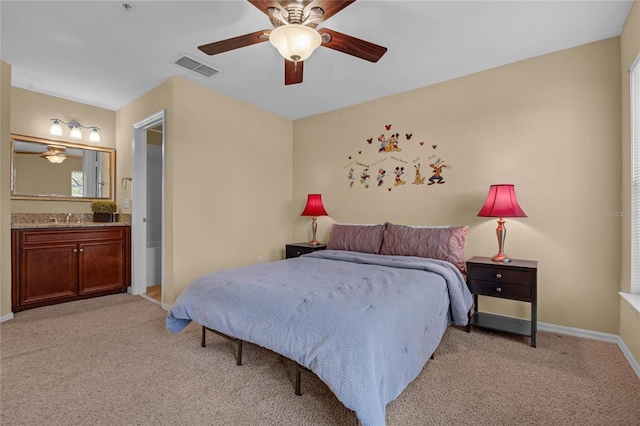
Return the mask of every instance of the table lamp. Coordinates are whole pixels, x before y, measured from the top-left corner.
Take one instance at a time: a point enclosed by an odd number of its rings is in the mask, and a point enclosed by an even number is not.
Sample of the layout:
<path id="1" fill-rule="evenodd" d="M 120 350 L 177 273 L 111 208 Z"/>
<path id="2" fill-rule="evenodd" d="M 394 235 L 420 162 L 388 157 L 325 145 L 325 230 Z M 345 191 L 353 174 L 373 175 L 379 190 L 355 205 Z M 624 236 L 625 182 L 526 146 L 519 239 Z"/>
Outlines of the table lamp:
<path id="1" fill-rule="evenodd" d="M 317 245 L 319 244 L 316 238 L 317 224 L 316 220 L 318 216 L 329 216 L 324 208 L 321 197 L 321 194 L 308 194 L 307 203 L 304 210 L 301 214 L 301 216 L 312 216 L 312 233 L 313 237 L 309 244 L 312 245 Z"/>
<path id="2" fill-rule="evenodd" d="M 491 258 L 494 262 L 503 262 L 507 263 L 512 260 L 504 254 L 504 243 L 506 236 L 506 229 L 504 226 L 505 222 L 504 217 L 528 217 L 519 205 L 516 196 L 513 184 L 499 184 L 497 185 L 491 185 L 489 191 L 486 202 L 480 211 L 477 216 L 482 217 L 499 217 L 496 233 L 499 247 L 499 253 Z"/>

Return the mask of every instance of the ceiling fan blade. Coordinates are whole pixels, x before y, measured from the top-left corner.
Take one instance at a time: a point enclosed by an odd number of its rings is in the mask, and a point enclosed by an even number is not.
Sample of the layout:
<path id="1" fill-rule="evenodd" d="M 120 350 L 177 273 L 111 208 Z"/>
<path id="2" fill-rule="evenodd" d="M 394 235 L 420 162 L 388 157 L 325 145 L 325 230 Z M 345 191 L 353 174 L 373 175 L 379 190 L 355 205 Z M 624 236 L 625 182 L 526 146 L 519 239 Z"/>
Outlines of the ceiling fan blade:
<path id="1" fill-rule="evenodd" d="M 296 63 L 285 59 L 285 85 L 288 85 L 302 83 L 303 79 L 303 75 L 304 61 L 299 61 Z"/>
<path id="2" fill-rule="evenodd" d="M 372 62 L 376 62 L 384 55 L 387 50 L 387 48 L 361 39 L 332 30 L 325 28 L 323 28 L 318 31 L 321 35 L 328 34 L 331 38 L 330 40 L 321 44 L 323 46 Z"/>
<path id="3" fill-rule="evenodd" d="M 215 42 L 199 46 L 198 49 L 209 55 L 213 55 L 248 46 L 255 44 L 261 43 L 268 40 L 268 37 L 259 37 L 265 34 L 268 35 L 272 30 L 263 30 Z"/>
<path id="4" fill-rule="evenodd" d="M 269 14 L 268 9 L 272 7 L 280 9 L 283 9 L 279 2 L 274 0 L 248 0 L 249 2 L 264 13 L 269 16 Z"/>
<path id="5" fill-rule="evenodd" d="M 312 8 L 319 7 L 325 12 L 321 21 L 325 21 L 351 4 L 355 2 L 355 0 L 313 0 L 310 4 L 305 7 L 305 11 L 308 11 Z"/>

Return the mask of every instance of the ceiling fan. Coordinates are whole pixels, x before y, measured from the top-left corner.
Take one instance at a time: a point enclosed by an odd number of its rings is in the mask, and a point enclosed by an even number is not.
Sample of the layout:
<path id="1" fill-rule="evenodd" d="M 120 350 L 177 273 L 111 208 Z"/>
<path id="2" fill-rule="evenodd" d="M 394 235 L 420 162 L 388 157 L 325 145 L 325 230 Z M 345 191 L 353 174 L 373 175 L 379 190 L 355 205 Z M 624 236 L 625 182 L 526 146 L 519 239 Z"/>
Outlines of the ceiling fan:
<path id="1" fill-rule="evenodd" d="M 61 163 L 65 160 L 67 156 L 65 154 L 66 150 L 65 147 L 53 145 L 47 145 L 47 151 L 39 155 L 39 156 L 48 160 L 52 163 Z"/>
<path id="2" fill-rule="evenodd" d="M 302 83 L 304 62 L 318 46 L 323 46 L 372 62 L 377 62 L 386 52 L 387 48 L 326 28 L 316 29 L 317 25 L 325 21 L 355 1 L 350 0 L 247 0 L 253 5 L 268 16 L 274 28 L 273 30 L 263 30 L 208 44 L 197 46 L 201 51 L 209 55 L 213 55 L 267 41 L 274 45 L 285 59 L 285 85 Z"/>

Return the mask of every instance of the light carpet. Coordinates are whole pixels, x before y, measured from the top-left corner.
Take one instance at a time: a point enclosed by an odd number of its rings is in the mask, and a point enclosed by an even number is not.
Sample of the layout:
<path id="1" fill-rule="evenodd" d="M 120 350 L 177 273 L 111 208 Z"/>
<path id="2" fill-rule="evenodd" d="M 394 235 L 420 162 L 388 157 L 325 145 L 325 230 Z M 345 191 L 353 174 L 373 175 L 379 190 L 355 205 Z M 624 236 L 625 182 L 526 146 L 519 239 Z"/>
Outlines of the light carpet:
<path id="1" fill-rule="evenodd" d="M 302 373 L 302 396 L 296 396 L 293 389 L 295 369 L 293 362 L 261 347 L 247 343 L 244 347 L 243 366 L 235 366 L 235 344 L 208 332 L 208 347 L 200 348 L 200 326 L 192 324 L 177 335 L 169 335 L 164 324 L 166 311 L 144 298 L 120 294 L 24 311 L 0 326 L 0 424 L 8 425 L 357 425 L 356 416 L 339 402 L 322 382 L 312 374 Z M 474 329 L 470 335 L 461 328 L 452 326 L 447 331 L 432 360 L 427 363 L 419 377 L 406 388 L 399 398 L 387 405 L 387 425 L 640 425 L 640 382 L 616 344 L 540 332 L 537 348 L 530 348 L 526 338 Z"/>

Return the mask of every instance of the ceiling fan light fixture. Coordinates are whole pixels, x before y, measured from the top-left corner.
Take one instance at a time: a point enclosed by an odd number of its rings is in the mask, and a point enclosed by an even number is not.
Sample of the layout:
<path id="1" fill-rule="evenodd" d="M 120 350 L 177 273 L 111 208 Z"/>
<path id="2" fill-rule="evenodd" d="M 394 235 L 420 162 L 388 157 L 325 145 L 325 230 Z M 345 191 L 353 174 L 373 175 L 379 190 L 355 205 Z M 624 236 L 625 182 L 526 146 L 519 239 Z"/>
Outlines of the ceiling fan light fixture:
<path id="1" fill-rule="evenodd" d="M 56 164 L 62 163 L 66 158 L 65 152 L 65 148 L 60 146 L 49 145 L 46 152 L 40 156 L 46 158 L 50 162 Z"/>
<path id="2" fill-rule="evenodd" d="M 322 42 L 322 38 L 318 32 L 314 29 L 303 25 L 295 24 L 290 24 L 275 28 L 269 35 L 269 40 L 272 45 L 277 48 L 280 54 L 286 59 L 295 62 L 304 61 L 312 54 L 314 50 L 320 46 Z"/>
<path id="3" fill-rule="evenodd" d="M 46 159 L 52 163 L 57 164 L 62 163 L 66 158 L 66 156 L 62 154 L 56 154 L 52 155 L 49 155 L 45 157 Z"/>

